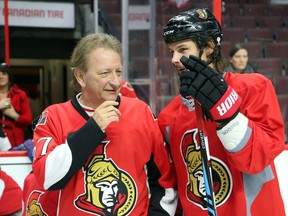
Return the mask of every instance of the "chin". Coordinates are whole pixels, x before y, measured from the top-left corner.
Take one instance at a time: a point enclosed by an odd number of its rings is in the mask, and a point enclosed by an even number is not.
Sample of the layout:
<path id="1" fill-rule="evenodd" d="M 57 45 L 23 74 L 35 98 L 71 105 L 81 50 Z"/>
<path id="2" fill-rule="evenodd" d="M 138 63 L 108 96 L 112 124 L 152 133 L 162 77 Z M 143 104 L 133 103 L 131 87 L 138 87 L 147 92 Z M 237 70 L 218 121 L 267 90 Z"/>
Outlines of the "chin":
<path id="1" fill-rule="evenodd" d="M 115 101 L 117 98 L 118 94 L 114 95 L 110 95 L 105 97 L 105 99 L 111 101 Z"/>

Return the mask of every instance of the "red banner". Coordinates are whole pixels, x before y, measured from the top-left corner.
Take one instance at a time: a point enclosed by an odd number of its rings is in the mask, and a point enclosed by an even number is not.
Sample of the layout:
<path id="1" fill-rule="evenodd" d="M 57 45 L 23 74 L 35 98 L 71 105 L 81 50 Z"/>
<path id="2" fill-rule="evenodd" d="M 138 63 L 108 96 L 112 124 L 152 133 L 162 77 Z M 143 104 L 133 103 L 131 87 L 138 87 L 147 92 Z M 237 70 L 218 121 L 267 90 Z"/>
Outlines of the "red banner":
<path id="1" fill-rule="evenodd" d="M 10 49 L 9 34 L 9 30 L 8 13 L 8 0 L 4 0 L 4 34 L 5 50 L 5 60 L 6 64 L 10 66 Z"/>

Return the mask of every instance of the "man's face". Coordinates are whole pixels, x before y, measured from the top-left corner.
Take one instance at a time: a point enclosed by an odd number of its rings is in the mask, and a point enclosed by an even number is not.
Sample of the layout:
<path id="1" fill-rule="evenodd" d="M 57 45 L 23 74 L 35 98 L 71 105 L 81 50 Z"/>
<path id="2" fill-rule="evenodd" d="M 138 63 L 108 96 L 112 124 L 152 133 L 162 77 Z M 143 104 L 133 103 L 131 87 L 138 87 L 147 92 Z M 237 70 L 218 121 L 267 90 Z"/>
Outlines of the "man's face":
<path id="1" fill-rule="evenodd" d="M 101 198 L 102 203 L 105 207 L 110 208 L 114 206 L 117 200 L 118 190 L 118 183 L 116 180 L 111 182 L 107 181 L 104 181 L 96 184 L 96 188 L 97 186 L 100 190 L 102 195 Z"/>
<path id="2" fill-rule="evenodd" d="M 180 61 L 180 59 L 183 55 L 187 57 L 189 57 L 189 55 L 193 55 L 194 56 L 199 57 L 199 50 L 196 43 L 190 39 L 186 39 L 188 40 L 183 40 L 181 41 L 168 44 L 168 47 L 172 54 L 171 62 L 176 68 L 178 72 L 185 70 L 185 68 Z M 201 57 L 202 60 L 206 61 L 207 59 L 206 53 L 204 48 L 204 52 Z"/>
<path id="3" fill-rule="evenodd" d="M 207 195 L 206 194 L 205 184 L 204 179 L 203 171 L 201 170 L 197 171 L 195 174 L 194 172 L 194 176 L 197 180 L 199 193 L 203 196 Z"/>
<path id="4" fill-rule="evenodd" d="M 88 59 L 88 63 L 87 72 L 83 74 L 84 81 L 82 84 L 82 94 L 86 102 L 89 101 L 90 104 L 85 103 L 95 108 L 105 101 L 110 100 L 116 100 L 117 96 L 120 91 L 122 79 L 122 65 L 121 58 L 118 53 L 110 49 L 99 48 L 92 51 Z"/>

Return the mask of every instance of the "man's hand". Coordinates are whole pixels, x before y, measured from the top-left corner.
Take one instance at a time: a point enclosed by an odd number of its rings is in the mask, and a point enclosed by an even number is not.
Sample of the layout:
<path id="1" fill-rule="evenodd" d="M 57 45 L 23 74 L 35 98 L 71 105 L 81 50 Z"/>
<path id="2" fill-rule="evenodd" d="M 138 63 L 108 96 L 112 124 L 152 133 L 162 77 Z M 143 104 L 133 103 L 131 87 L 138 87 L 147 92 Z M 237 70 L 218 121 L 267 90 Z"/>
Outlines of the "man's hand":
<path id="1" fill-rule="evenodd" d="M 191 96 L 194 97 L 205 111 L 208 118 L 213 121 L 220 122 L 225 122 L 229 121 L 233 118 L 238 114 L 239 110 L 242 100 L 238 94 L 226 83 L 222 76 L 210 67 L 205 62 L 198 58 L 191 56 L 188 58 L 182 55 L 181 62 L 188 70 L 180 73 L 180 93 L 183 97 L 187 98 Z"/>
<path id="2" fill-rule="evenodd" d="M 115 101 L 105 101 L 95 110 L 93 115 L 92 116 L 100 128 L 101 128 L 103 132 L 111 122 L 117 122 L 119 121 L 119 117 L 121 114 L 121 112 L 116 108 L 119 104 L 119 102 Z"/>

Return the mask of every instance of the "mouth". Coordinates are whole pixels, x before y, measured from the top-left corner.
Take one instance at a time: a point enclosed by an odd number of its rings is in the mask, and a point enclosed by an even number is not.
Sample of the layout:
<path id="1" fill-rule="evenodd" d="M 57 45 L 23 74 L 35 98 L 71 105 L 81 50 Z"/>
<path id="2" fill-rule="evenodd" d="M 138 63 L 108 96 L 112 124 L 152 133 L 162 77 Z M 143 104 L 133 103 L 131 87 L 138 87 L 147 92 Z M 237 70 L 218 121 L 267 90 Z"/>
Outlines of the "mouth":
<path id="1" fill-rule="evenodd" d="M 173 64 L 176 70 L 179 72 L 183 71 L 185 68 L 186 67 L 184 67 L 179 64 Z"/>
<path id="2" fill-rule="evenodd" d="M 106 90 L 106 92 L 115 93 L 117 93 L 117 90 Z"/>
<path id="3" fill-rule="evenodd" d="M 115 95 L 119 93 L 120 91 L 117 89 L 107 89 L 109 90 L 104 90 L 107 92 L 111 94 L 115 94 Z"/>
<path id="4" fill-rule="evenodd" d="M 180 73 L 187 70 L 184 66 L 184 68 L 182 67 L 176 67 L 177 72 Z"/>

